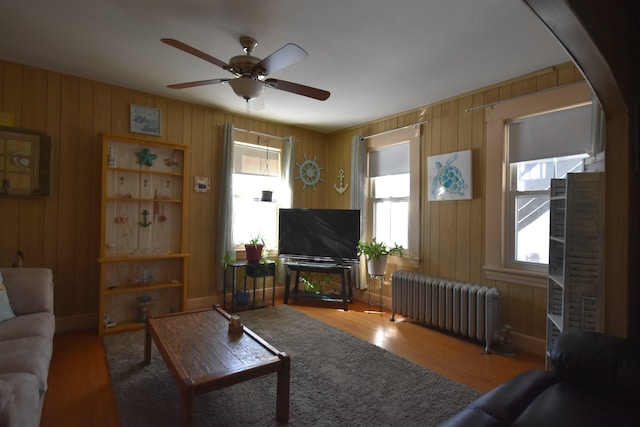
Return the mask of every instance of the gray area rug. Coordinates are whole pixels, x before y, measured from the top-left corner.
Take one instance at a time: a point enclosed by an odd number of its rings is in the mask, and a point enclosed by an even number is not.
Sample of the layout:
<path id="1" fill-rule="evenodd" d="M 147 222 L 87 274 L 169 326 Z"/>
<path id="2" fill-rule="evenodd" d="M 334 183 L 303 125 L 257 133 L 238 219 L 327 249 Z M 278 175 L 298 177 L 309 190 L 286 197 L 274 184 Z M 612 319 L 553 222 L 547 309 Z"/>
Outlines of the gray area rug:
<path id="1" fill-rule="evenodd" d="M 291 356 L 290 426 L 434 426 L 446 420 L 478 396 L 478 392 L 314 319 L 286 305 L 240 313 L 241 321 L 278 349 Z M 153 345 L 151 365 L 142 364 L 144 331 L 136 331 L 106 336 L 104 340 L 111 378 L 122 426 L 179 426 L 180 395 L 157 349 Z M 194 412 L 194 426 L 275 426 L 280 424 L 275 419 L 276 373 L 196 397 Z"/>

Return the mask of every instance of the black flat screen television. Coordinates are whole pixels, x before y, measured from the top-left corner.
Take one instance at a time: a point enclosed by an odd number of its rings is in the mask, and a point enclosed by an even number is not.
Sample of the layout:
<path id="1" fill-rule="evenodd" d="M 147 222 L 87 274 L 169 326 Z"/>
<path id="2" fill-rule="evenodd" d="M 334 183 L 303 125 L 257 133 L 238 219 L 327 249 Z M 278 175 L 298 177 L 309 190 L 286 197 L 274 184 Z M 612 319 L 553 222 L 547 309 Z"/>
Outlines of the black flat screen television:
<path id="1" fill-rule="evenodd" d="M 299 258 L 314 261 L 353 261 L 358 259 L 357 252 L 357 246 L 360 236 L 360 210 L 331 209 L 279 209 L 279 241 L 278 250 L 279 256 L 289 258 Z"/>

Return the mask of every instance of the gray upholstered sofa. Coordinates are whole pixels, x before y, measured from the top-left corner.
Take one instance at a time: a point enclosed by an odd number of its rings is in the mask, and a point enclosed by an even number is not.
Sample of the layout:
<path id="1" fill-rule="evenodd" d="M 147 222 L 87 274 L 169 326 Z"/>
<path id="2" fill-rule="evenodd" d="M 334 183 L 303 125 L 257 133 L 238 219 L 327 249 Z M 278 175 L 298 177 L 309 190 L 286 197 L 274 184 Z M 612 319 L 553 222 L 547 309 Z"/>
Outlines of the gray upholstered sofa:
<path id="1" fill-rule="evenodd" d="M 0 426 L 39 426 L 42 408 L 47 385 L 48 372 L 53 348 L 53 337 L 55 329 L 55 318 L 53 314 L 53 287 L 51 270 L 42 268 L 0 268 L 0 272 L 6 293 L 3 298 L 7 299 L 15 317 L 0 321 Z"/>

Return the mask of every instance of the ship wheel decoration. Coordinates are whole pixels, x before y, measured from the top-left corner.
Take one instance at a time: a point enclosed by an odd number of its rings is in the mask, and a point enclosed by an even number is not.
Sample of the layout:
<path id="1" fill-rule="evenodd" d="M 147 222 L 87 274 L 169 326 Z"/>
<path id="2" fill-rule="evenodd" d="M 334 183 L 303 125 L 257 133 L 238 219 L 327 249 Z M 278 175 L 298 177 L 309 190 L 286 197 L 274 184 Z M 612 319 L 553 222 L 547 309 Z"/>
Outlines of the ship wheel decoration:
<path id="1" fill-rule="evenodd" d="M 304 160 L 301 164 L 296 163 L 296 165 L 299 169 L 299 175 L 294 178 L 300 179 L 303 184 L 303 190 L 308 186 L 312 186 L 314 191 L 316 191 L 316 184 L 321 181 L 325 181 L 320 177 L 321 170 L 325 168 L 319 166 L 316 161 L 317 157 L 312 160 L 308 160 L 304 155 Z"/>

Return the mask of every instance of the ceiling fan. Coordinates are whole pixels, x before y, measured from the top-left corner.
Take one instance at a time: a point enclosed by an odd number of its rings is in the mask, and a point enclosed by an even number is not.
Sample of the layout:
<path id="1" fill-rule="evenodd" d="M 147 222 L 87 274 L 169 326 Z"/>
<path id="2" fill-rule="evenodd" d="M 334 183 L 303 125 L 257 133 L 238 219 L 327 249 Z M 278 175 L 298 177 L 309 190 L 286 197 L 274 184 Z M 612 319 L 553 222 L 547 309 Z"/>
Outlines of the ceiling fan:
<path id="1" fill-rule="evenodd" d="M 253 37 L 241 36 L 239 40 L 246 55 L 233 56 L 227 63 L 175 39 L 165 38 L 161 39 L 162 42 L 193 55 L 232 73 L 236 78 L 220 78 L 168 85 L 171 89 L 180 89 L 220 83 L 229 83 L 236 94 L 247 101 L 259 97 L 262 93 L 265 86 L 276 89 L 324 101 L 330 96 L 330 92 L 304 85 L 266 77 L 309 56 L 305 50 L 294 44 L 288 43 L 265 58 L 261 59 L 251 55 L 258 43 Z"/>

